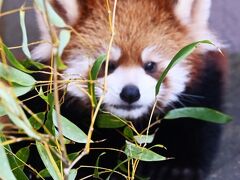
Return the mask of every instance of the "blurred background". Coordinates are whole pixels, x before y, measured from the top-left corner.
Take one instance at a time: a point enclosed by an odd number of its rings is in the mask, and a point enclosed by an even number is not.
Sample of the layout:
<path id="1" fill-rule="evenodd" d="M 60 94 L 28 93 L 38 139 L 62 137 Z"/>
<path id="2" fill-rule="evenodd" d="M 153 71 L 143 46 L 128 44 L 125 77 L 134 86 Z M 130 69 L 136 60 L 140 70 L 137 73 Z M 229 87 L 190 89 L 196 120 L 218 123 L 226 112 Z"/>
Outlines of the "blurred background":
<path id="1" fill-rule="evenodd" d="M 224 111 L 232 116 L 234 120 L 230 123 L 224 126 L 223 137 L 222 135 L 220 151 L 212 167 L 212 172 L 207 180 L 236 180 L 240 179 L 240 107 L 240 17 L 239 13 L 240 7 L 240 0 L 213 0 L 210 22 L 210 27 L 227 46 L 227 50 L 229 58 L 229 72 L 227 80 L 227 84 L 224 107 Z M 20 30 L 18 12 L 13 14 L 0 17 L 0 36 L 7 45 L 11 47 L 12 46 L 20 45 L 22 40 Z M 27 30 L 30 43 L 38 39 L 39 35 L 36 28 L 35 16 L 34 15 L 33 10 L 28 10 L 26 14 Z M 28 5 L 32 4 L 30 0 L 2 0 L 4 1 L 2 9 L 3 12 L 19 8 L 24 2 Z M 14 50 L 14 51 L 18 58 L 24 58 L 24 57 L 20 50 Z"/>

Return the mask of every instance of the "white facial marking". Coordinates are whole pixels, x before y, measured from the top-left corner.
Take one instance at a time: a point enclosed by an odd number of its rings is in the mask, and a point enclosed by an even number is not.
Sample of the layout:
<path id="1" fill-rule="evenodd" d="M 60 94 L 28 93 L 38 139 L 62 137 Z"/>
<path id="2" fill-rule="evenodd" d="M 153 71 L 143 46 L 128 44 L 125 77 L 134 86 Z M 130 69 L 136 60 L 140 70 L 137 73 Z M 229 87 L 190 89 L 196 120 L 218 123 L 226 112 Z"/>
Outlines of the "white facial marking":
<path id="1" fill-rule="evenodd" d="M 109 56 L 111 56 L 111 60 L 118 61 L 121 56 L 122 53 L 120 48 L 114 45 L 115 46 L 112 46 L 110 53 L 111 51 L 111 55 Z"/>
<path id="2" fill-rule="evenodd" d="M 142 52 L 141 57 L 143 62 L 153 61 L 154 62 L 158 62 L 162 59 L 164 58 L 158 53 L 156 53 L 156 48 L 158 47 L 154 46 L 149 46 L 145 48 Z"/>
<path id="3" fill-rule="evenodd" d="M 152 107 L 155 101 L 155 88 L 157 80 L 151 76 L 145 73 L 144 69 L 141 67 L 123 67 L 119 66 L 115 71 L 107 76 L 107 91 L 104 98 L 103 105 L 104 109 L 114 114 L 123 118 L 130 119 L 136 119 L 141 117 L 146 114 L 148 114 Z M 88 71 L 91 68 L 95 58 L 91 58 L 83 55 L 84 52 L 79 53 L 79 49 L 74 56 L 73 54 L 68 60 L 68 69 L 64 71 L 66 81 L 70 79 L 75 81 L 69 83 L 68 86 L 67 91 L 72 95 L 80 98 L 84 101 L 88 99 L 87 95 L 81 90 L 84 89 L 87 91 L 87 85 L 76 81 L 78 79 L 87 78 Z M 185 90 L 186 84 L 189 80 L 188 77 L 189 71 L 184 64 L 180 63 L 175 66 L 169 73 L 167 76 L 168 80 L 166 86 L 163 82 L 158 95 L 157 98 L 161 103 L 163 109 L 171 103 L 178 100 L 178 95 Z M 123 88 L 128 85 L 133 85 L 138 88 L 140 93 L 140 97 L 137 101 L 130 104 L 121 99 L 120 94 Z M 160 68 L 165 68 L 169 62 L 168 60 L 160 59 L 156 51 L 153 56 L 152 52 L 156 49 L 148 47 L 144 50 L 142 54 L 143 59 L 150 59 L 154 61 L 162 61 L 157 65 L 164 66 Z M 99 97 L 102 95 L 103 91 L 102 89 L 104 81 L 104 78 L 98 78 L 96 86 L 96 96 Z M 117 49 L 118 53 L 114 53 L 114 51 L 111 51 L 111 56 L 121 57 L 121 55 Z"/>
<path id="4" fill-rule="evenodd" d="M 57 0 L 62 6 L 66 11 L 66 15 L 68 19 L 70 25 L 72 25 L 76 22 L 79 17 L 79 13 L 80 15 L 79 11 L 78 0 Z"/>
<path id="5" fill-rule="evenodd" d="M 187 24 L 191 22 L 191 16 L 193 1 L 195 0 L 178 0 L 175 10 L 175 13 L 181 22 L 186 25 Z"/>
<path id="6" fill-rule="evenodd" d="M 71 95 L 85 99 L 87 98 L 86 95 L 82 89 L 86 89 L 87 91 L 87 84 L 84 84 L 77 80 L 80 80 L 87 79 L 87 76 L 88 72 L 92 65 L 94 61 L 94 59 L 93 58 L 82 55 L 79 55 L 75 56 L 70 56 L 67 64 L 68 68 L 64 71 L 64 79 L 66 80 L 70 80 L 72 81 L 68 84 L 67 91 L 71 93 Z"/>
<path id="7" fill-rule="evenodd" d="M 104 99 L 104 108 L 114 114 L 124 118 L 128 118 L 135 119 L 140 117 L 147 113 L 148 113 L 149 108 L 153 105 L 155 97 L 154 98 L 154 93 L 156 82 L 156 80 L 150 76 L 146 75 L 144 71 L 141 67 L 135 67 L 129 68 L 119 67 L 111 74 L 107 77 L 107 83 L 108 89 Z M 132 104 L 135 108 L 131 109 L 118 108 L 117 106 L 125 106 L 129 105 L 120 98 L 120 94 L 122 90 L 125 86 L 131 84 L 132 84 L 138 87 L 140 92 L 141 96 L 139 100 Z M 99 90 L 95 93 L 100 95 L 102 93 L 100 88 Z M 103 83 L 103 78 L 99 79 L 99 83 Z"/>

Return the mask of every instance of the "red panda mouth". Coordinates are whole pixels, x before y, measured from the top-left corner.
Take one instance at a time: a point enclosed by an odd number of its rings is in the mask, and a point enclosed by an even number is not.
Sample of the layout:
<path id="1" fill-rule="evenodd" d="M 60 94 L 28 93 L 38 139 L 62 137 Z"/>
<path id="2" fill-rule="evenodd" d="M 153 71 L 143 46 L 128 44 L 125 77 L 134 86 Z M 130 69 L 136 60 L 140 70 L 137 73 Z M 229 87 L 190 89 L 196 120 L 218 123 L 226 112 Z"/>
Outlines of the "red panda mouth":
<path id="1" fill-rule="evenodd" d="M 141 105 L 112 105 L 114 108 L 118 109 L 129 110 L 127 111 L 138 109 L 142 107 Z"/>

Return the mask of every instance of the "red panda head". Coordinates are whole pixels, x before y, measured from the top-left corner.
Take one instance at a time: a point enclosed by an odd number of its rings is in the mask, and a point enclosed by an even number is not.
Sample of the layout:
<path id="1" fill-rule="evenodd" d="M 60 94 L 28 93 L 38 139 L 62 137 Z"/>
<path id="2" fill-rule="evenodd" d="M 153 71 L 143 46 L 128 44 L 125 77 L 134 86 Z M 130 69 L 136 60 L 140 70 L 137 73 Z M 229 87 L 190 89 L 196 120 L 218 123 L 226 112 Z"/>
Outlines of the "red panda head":
<path id="1" fill-rule="evenodd" d="M 104 100 L 103 105 L 104 109 L 114 114 L 124 118 L 135 119 L 139 118 L 148 113 L 155 101 L 155 88 L 157 81 L 161 74 L 176 52 L 186 45 L 194 41 L 208 39 L 215 41 L 213 36 L 208 29 L 207 22 L 209 15 L 211 0 L 118 0 L 116 9 L 115 30 L 114 42 L 110 52 L 109 74 L 107 77 L 107 84 L 108 88 Z M 52 0 L 53 4 L 59 13 L 79 34 L 72 34 L 71 40 L 63 55 L 63 60 L 69 67 L 64 71 L 65 79 L 87 78 L 89 71 L 97 57 L 102 54 L 106 54 L 108 48 L 111 35 L 109 24 L 108 13 L 105 0 L 93 0 L 81 1 L 73 0 L 69 1 L 65 0 Z M 209 49 L 203 47 L 194 54 L 174 67 L 168 74 L 161 87 L 157 98 L 159 102 L 159 109 L 163 109 L 173 102 L 178 100 L 178 97 L 194 79 L 194 75 L 201 69 L 201 62 L 197 55 Z M 81 89 L 87 86 L 73 81 L 68 85 L 67 89 L 70 94 L 84 100 L 88 99 L 86 95 Z M 48 59 L 50 56 L 49 47 L 52 45 L 40 44 L 33 52 L 34 59 Z M 39 25 L 43 38 L 50 38 L 40 17 L 38 17 Z M 99 76 L 96 91 L 97 97 L 102 94 L 103 77 Z M 114 1 L 110 0 L 110 4 L 113 8 Z"/>

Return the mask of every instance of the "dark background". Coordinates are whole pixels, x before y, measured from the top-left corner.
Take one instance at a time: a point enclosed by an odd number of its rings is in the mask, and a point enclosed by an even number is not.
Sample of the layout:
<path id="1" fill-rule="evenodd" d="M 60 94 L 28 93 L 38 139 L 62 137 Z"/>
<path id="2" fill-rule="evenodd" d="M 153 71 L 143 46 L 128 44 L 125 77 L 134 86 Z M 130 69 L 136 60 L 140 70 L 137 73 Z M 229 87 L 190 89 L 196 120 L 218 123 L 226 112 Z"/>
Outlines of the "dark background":
<path id="1" fill-rule="evenodd" d="M 239 13 L 240 7 L 240 1 L 236 0 L 213 0 L 212 14 L 210 20 L 210 26 L 222 41 L 226 44 L 226 48 L 229 55 L 229 71 L 227 80 L 227 84 L 224 107 L 224 111 L 233 117 L 233 122 L 223 126 L 224 129 L 221 141 L 220 151 L 216 159 L 213 164 L 212 171 L 207 180 L 240 180 L 240 108 L 240 38 L 240 17 Z M 21 44 L 21 34 L 19 26 L 19 21 L 18 12 L 16 14 L 5 16 L 0 19 L 0 35 L 8 46 L 15 46 Z M 38 39 L 38 33 L 36 29 L 35 18 L 32 10 L 27 11 L 27 28 L 29 40 L 30 42 Z M 3 11 L 19 8 L 25 0 L 4 0 Z M 13 50 L 20 59 L 24 57 L 20 50 Z M 31 4 L 31 0 L 27 0 L 27 4 Z"/>

